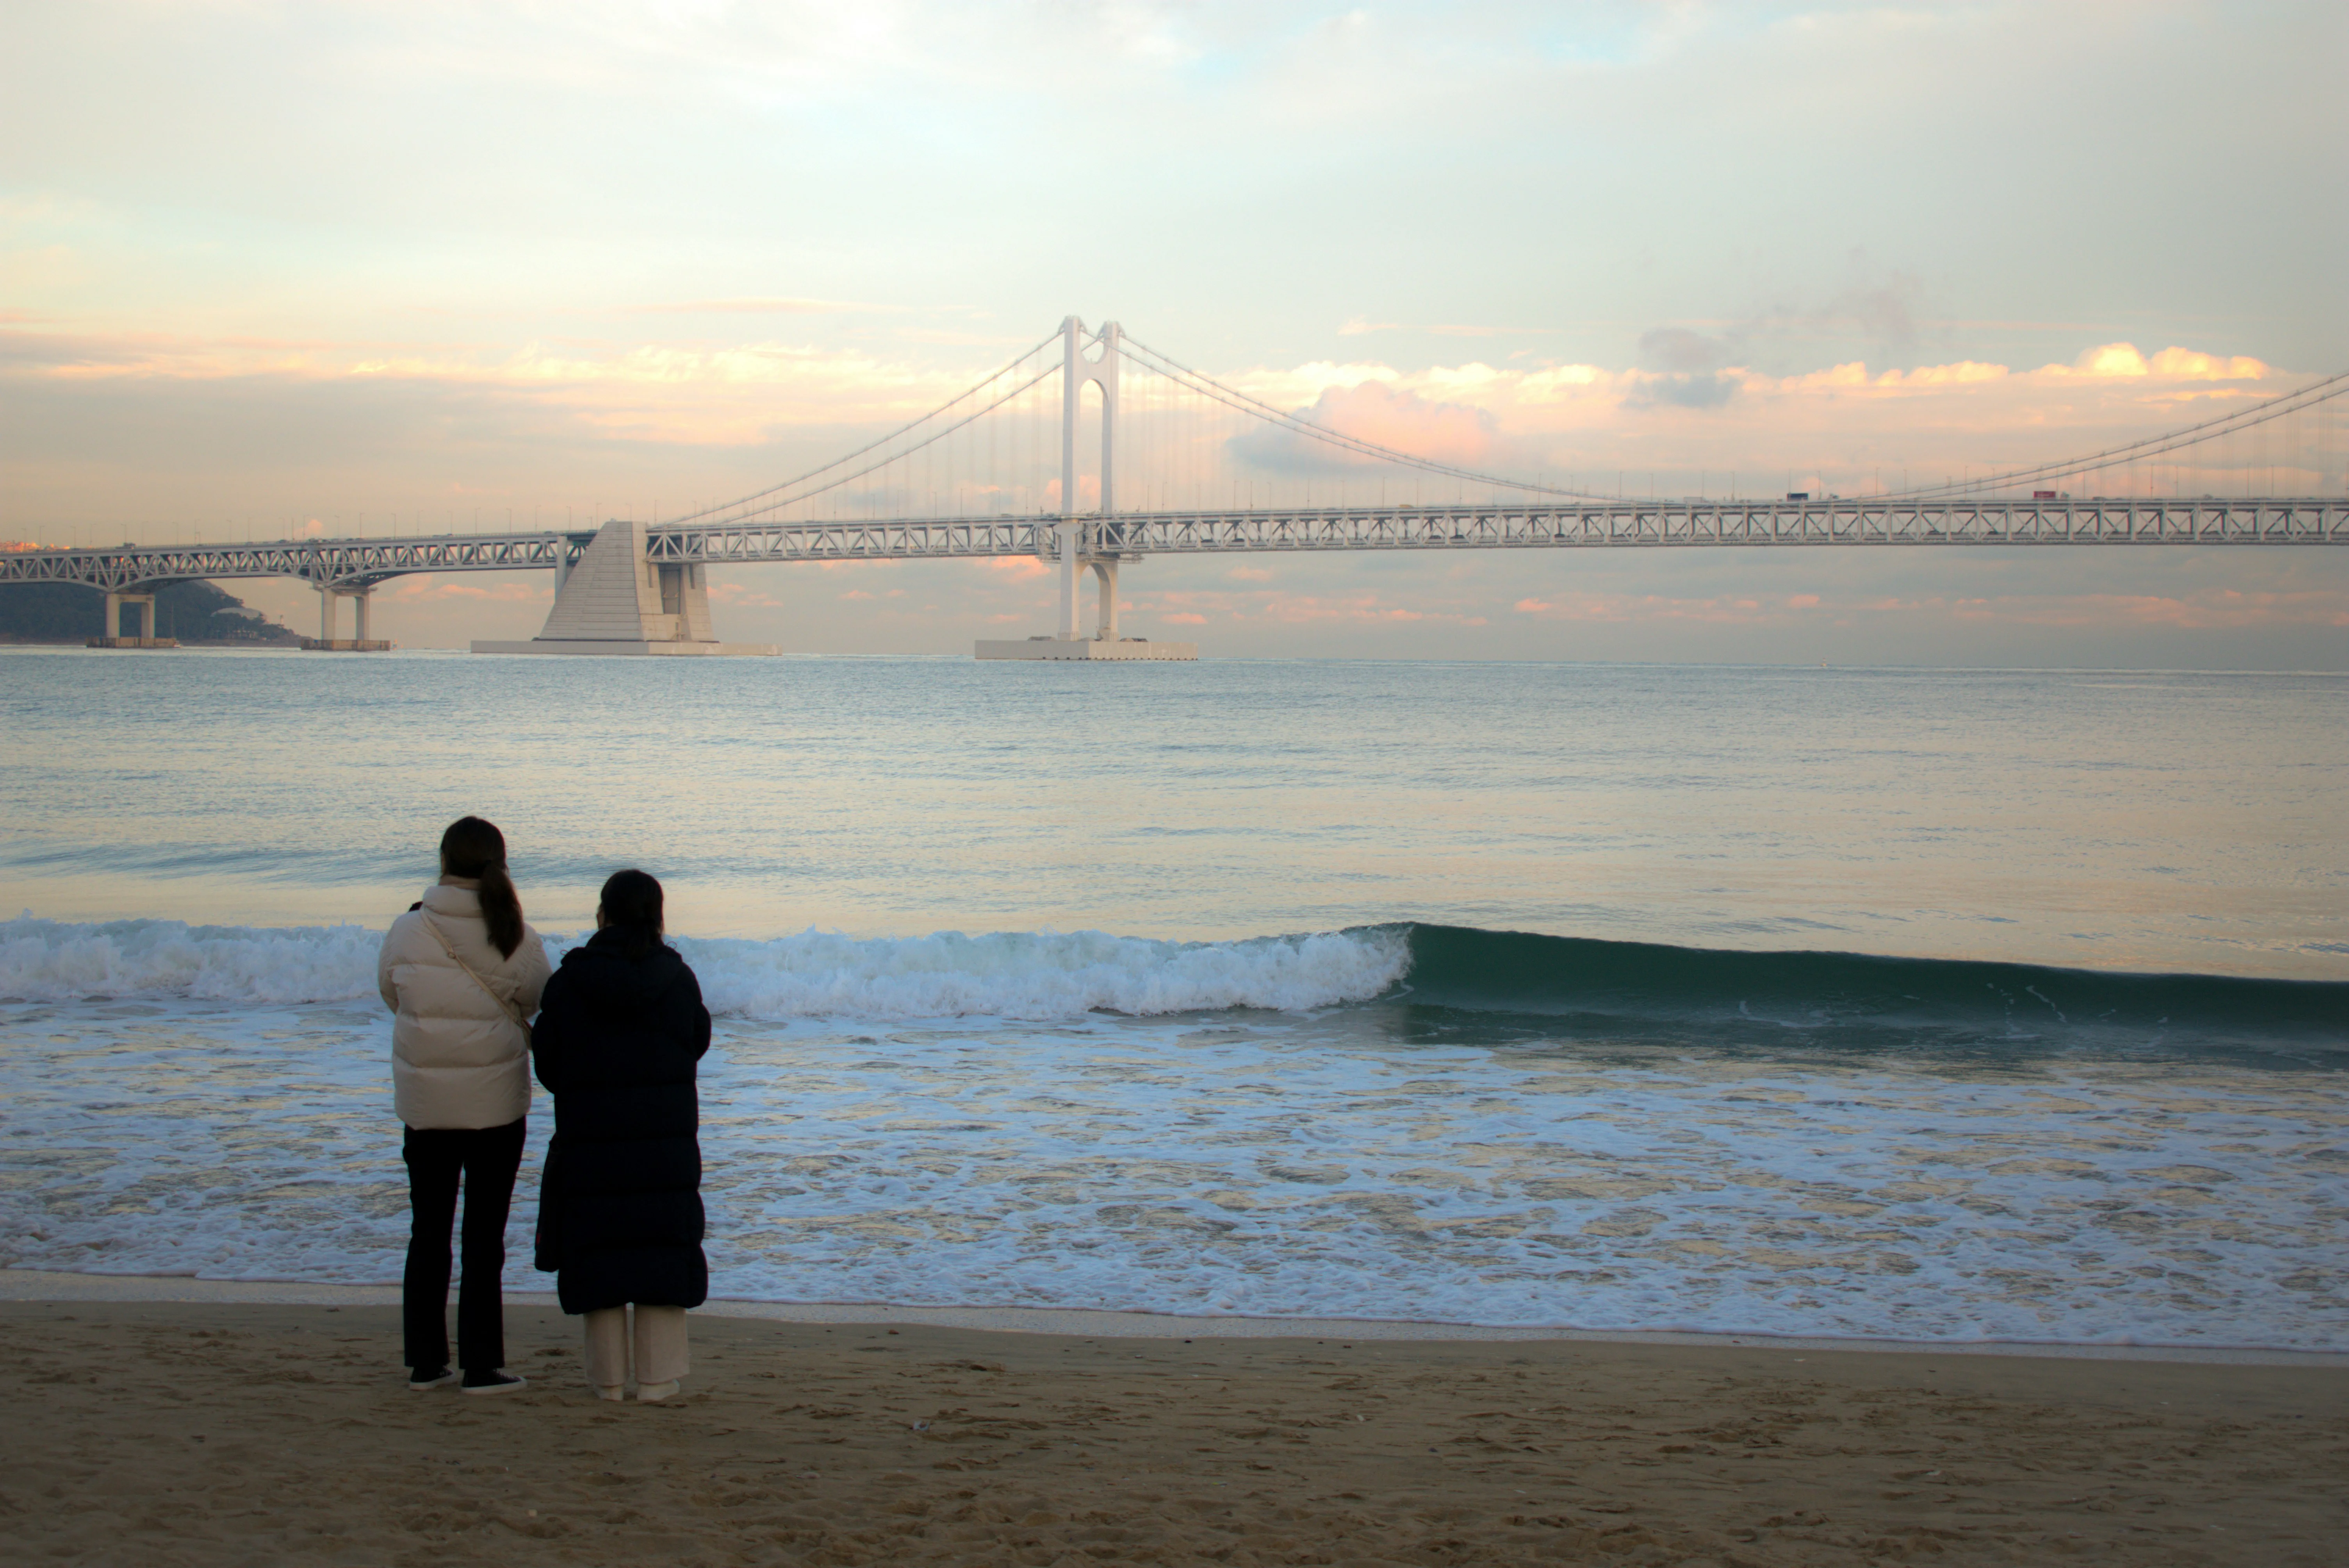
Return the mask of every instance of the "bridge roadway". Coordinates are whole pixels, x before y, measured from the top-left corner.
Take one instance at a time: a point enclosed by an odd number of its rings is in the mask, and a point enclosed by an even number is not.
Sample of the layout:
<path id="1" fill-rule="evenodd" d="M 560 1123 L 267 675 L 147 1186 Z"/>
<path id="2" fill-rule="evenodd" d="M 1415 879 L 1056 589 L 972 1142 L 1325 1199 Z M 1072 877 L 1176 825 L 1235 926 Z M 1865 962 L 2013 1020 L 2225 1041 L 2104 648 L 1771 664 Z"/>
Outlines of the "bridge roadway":
<path id="1" fill-rule="evenodd" d="M 1910 501 L 1860 498 L 1800 501 L 1687 501 L 1127 513 L 1081 519 L 1084 554 L 1113 557 L 1371 550 L 1753 547 L 2213 546 L 2349 545 L 2349 498 Z M 178 580 L 293 577 L 324 589 L 358 589 L 409 573 L 552 569 L 575 562 L 595 531 L 554 530 L 497 534 L 299 540 L 239 544 L 20 549 L 0 552 L 0 582 L 74 582 L 116 593 Z M 714 564 L 791 561 L 1057 556 L 1056 516 L 647 526 L 647 553 L 653 561 Z"/>

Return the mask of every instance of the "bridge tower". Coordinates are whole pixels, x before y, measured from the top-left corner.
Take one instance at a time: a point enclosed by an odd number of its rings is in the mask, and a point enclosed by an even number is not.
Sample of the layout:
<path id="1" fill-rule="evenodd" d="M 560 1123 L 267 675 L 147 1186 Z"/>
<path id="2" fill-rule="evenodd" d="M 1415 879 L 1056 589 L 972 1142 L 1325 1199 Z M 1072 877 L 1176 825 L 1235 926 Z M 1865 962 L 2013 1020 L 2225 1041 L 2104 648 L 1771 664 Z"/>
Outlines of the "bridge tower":
<path id="1" fill-rule="evenodd" d="M 1079 470 L 1078 431 L 1083 389 L 1088 383 L 1099 387 L 1102 400 L 1099 514 L 1105 518 L 1113 511 L 1114 467 L 1121 363 L 1119 324 L 1106 322 L 1100 331 L 1098 358 L 1086 358 L 1081 319 L 1071 315 L 1061 325 L 1064 350 L 1062 432 L 1061 517 L 1057 526 L 1060 588 L 1060 641 L 1079 641 L 1080 583 L 1083 568 L 1091 564 L 1101 582 L 1103 638 L 1114 639 L 1115 557 L 1088 559 L 1082 554 L 1078 490 Z"/>
<path id="2" fill-rule="evenodd" d="M 978 659 L 1061 660 L 1196 660 L 1196 645 L 1121 638 L 1117 622 L 1118 570 L 1123 555 L 1111 546 L 1122 368 L 1122 329 L 1116 322 L 1104 323 L 1094 339 L 1096 356 L 1088 358 L 1081 319 L 1071 315 L 1061 325 L 1063 346 L 1062 455 L 1060 514 L 1052 523 L 1059 584 L 1059 625 L 1056 633 L 1019 641 L 982 639 L 974 647 Z M 1099 489 L 1092 552 L 1085 549 L 1086 516 L 1079 499 L 1079 421 L 1083 390 L 1088 383 L 1100 388 L 1102 415 Z M 1080 630 L 1081 583 L 1088 567 L 1098 582 L 1097 629 L 1089 639 Z"/>

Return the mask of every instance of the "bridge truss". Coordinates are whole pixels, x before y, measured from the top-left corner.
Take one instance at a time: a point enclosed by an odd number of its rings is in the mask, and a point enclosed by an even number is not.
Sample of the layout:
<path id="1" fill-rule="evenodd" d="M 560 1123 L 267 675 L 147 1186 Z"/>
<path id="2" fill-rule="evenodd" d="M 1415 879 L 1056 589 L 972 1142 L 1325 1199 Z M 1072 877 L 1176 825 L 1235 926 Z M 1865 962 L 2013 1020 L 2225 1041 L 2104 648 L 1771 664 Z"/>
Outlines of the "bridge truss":
<path id="1" fill-rule="evenodd" d="M 2287 498 L 2228 500 L 2122 499 L 2063 501 L 1948 501 L 1886 500 L 1633 502 L 1120 514 L 1077 520 L 1077 551 L 1086 558 L 1380 550 L 1599 549 L 1841 546 L 2268 546 L 2349 544 L 2349 499 Z M 553 531 L 404 539 L 38 550 L 0 554 L 0 582 L 67 582 L 118 593 L 174 581 L 293 577 L 320 587 L 359 589 L 405 574 L 552 569 L 575 562 L 594 533 Z M 647 530 L 647 559 L 663 562 L 725 564 L 819 561 L 1060 557 L 1062 519 L 1002 518 L 652 526 Z"/>

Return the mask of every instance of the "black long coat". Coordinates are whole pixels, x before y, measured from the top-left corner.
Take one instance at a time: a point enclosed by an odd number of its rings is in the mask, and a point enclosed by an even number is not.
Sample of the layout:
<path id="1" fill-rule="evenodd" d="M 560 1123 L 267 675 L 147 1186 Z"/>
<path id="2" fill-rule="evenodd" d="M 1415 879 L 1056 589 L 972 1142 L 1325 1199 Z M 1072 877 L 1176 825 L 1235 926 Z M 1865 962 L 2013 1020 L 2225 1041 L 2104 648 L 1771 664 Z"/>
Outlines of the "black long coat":
<path id="1" fill-rule="evenodd" d="M 604 931 L 567 954 L 546 985 L 532 1043 L 537 1078 L 554 1097 L 554 1129 L 543 1179 L 535 1266 L 557 1274 L 561 1309 L 574 1315 L 630 1303 L 691 1307 L 708 1296 L 695 1068 L 710 1042 L 711 1026 L 696 977 L 681 957 L 664 945 L 639 958 L 626 954 L 620 932 Z"/>

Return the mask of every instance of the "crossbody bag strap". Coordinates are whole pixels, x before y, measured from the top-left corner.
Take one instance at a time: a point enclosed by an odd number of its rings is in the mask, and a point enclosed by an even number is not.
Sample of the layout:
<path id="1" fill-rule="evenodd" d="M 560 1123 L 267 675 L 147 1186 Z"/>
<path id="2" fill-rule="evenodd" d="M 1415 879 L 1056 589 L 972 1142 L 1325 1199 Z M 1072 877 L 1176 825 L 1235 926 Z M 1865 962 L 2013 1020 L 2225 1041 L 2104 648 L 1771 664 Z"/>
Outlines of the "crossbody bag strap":
<path id="1" fill-rule="evenodd" d="M 456 954 L 453 947 L 427 913 L 419 913 L 419 920 L 448 956 L 501 1006 L 502 1010 L 527 1032 L 528 1028 L 527 1016 L 518 1005 L 496 992 L 482 976 Z"/>

